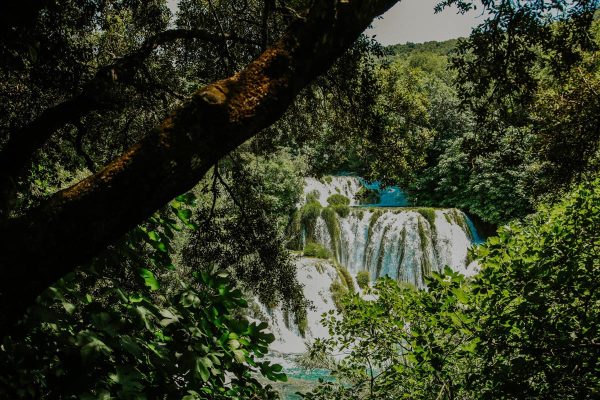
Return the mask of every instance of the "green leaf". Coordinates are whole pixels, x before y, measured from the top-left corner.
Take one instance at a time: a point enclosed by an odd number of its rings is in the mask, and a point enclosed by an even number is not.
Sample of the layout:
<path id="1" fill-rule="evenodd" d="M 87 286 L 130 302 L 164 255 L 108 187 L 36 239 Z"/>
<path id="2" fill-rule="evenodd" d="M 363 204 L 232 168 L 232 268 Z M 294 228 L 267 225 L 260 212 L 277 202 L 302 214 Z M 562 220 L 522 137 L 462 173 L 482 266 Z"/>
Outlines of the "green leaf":
<path id="1" fill-rule="evenodd" d="M 155 231 L 151 231 L 147 233 L 147 234 L 150 240 L 155 241 L 160 241 L 160 238 L 157 232 Z"/>
<path id="2" fill-rule="evenodd" d="M 241 363 L 245 362 L 246 358 L 243 350 L 233 350 L 234 357 L 237 362 Z"/>
<path id="3" fill-rule="evenodd" d="M 208 359 L 204 357 L 200 358 L 196 358 L 196 370 L 202 380 L 202 381 L 207 382 L 210 376 L 210 373 L 208 369 L 209 368 L 207 364 Z"/>
<path id="4" fill-rule="evenodd" d="M 192 214 L 192 213 L 190 210 L 186 209 L 180 209 L 177 211 L 177 215 L 180 220 L 185 223 L 189 223 L 189 219 L 191 218 Z"/>
<path id="5" fill-rule="evenodd" d="M 164 310 L 160 310 L 160 315 L 164 317 L 160 322 L 161 325 L 166 327 L 167 326 L 171 324 L 179 321 L 179 318 L 172 311 L 167 309 L 162 309 Z"/>
<path id="6" fill-rule="evenodd" d="M 145 268 L 140 268 L 139 273 L 142 278 L 143 279 L 145 284 L 150 288 L 150 290 L 154 291 L 158 290 L 160 286 L 158 281 L 155 277 L 153 273 L 149 270 Z"/>
<path id="7" fill-rule="evenodd" d="M 112 349 L 103 342 L 94 332 L 88 331 L 82 331 L 77 337 L 77 342 L 81 347 L 80 351 L 83 361 L 86 362 L 93 360 L 103 355 L 107 355 L 112 352 Z"/>

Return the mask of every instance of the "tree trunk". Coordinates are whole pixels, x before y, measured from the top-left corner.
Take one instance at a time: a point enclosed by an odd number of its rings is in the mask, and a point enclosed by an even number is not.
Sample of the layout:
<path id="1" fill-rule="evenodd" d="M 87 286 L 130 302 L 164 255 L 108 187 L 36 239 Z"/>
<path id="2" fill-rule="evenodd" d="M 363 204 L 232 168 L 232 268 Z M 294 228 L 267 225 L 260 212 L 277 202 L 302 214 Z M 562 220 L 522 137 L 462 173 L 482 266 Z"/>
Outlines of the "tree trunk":
<path id="1" fill-rule="evenodd" d="M 21 318 L 28 307 L 41 292 L 62 276 L 89 260 L 177 195 L 190 190 L 218 160 L 260 131 L 280 118 L 300 90 L 328 68 L 356 39 L 375 17 L 390 8 L 398 0 L 319 0 L 305 18 L 293 24 L 281 39 L 240 72 L 229 78 L 211 84 L 199 90 L 188 103 L 176 110 L 145 138 L 95 174 L 67 189 L 60 191 L 24 216 L 3 222 L 0 252 L 0 335 Z"/>

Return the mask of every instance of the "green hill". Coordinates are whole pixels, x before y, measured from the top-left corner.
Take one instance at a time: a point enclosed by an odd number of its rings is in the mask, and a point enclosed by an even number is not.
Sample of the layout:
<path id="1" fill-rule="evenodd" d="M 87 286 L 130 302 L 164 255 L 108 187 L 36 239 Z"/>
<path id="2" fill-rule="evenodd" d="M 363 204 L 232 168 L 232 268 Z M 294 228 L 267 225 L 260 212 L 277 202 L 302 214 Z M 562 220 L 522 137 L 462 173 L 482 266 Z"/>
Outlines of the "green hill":
<path id="1" fill-rule="evenodd" d="M 399 44 L 387 46 L 385 48 L 386 53 L 391 57 L 406 58 L 416 53 L 428 53 L 446 56 L 450 54 L 456 47 L 459 39 L 452 39 L 444 41 L 432 41 L 421 43 L 415 43 L 409 42 L 405 44 Z"/>

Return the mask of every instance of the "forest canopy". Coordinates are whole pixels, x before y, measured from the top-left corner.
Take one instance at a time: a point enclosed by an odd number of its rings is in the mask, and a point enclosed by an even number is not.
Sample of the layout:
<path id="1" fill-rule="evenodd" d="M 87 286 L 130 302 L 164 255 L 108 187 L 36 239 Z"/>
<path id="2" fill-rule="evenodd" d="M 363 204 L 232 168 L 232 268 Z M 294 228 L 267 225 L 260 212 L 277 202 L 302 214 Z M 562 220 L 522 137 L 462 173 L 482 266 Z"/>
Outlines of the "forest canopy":
<path id="1" fill-rule="evenodd" d="M 306 364 L 329 370 L 336 379 L 317 386 L 303 398 L 326 399 L 596 398 L 600 392 L 599 297 L 600 25 L 598 0 L 556 1 L 442 0 L 434 11 L 478 9 L 487 18 L 465 39 L 384 47 L 363 33 L 373 20 L 395 4 L 396 0 L 347 1 L 261 0 L 179 0 L 174 13 L 164 0 L 8 1 L 0 18 L 0 272 L 0 398 L 10 399 L 276 399 L 281 395 L 273 385 L 288 380 L 284 368 L 265 357 L 276 337 L 261 317 L 277 309 L 303 338 L 313 305 L 297 275 L 299 256 L 333 263 L 336 279 L 330 288 L 334 309 L 322 319 L 332 336 L 314 343 Z M 332 240 L 331 249 L 316 240 L 316 229 L 338 233 L 341 220 L 365 213 L 341 192 L 322 198 L 304 192 L 307 176 L 326 181 L 339 174 L 354 174 L 383 187 L 401 187 L 422 222 L 414 236 L 435 235 L 435 212 L 442 207 L 462 209 L 489 239 L 466 256 L 479 270 L 468 278 L 448 267 L 440 271 L 425 270 L 426 291 L 385 277 L 377 280 L 362 270 L 355 278 L 338 259 L 342 239 Z M 379 191 L 362 188 L 360 194 L 367 204 L 376 202 Z M 338 363 L 334 357 L 341 347 L 350 354 Z"/>

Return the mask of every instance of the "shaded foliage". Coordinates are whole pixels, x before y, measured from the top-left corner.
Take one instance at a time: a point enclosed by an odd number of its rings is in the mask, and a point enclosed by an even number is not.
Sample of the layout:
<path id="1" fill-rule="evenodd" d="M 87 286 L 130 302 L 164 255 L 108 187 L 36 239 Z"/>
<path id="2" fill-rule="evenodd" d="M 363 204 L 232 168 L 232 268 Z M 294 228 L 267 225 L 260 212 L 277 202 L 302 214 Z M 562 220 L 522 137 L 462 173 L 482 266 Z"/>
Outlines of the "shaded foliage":
<path id="1" fill-rule="evenodd" d="M 343 353 L 347 355 L 333 370 L 338 382 L 325 383 L 304 398 L 315 399 L 384 399 L 391 398 L 436 399 L 536 399 L 543 398 L 592 399 L 597 397 L 600 389 L 599 304 L 598 281 L 600 277 L 600 179 L 583 183 L 558 205 L 542 208 L 524 222 L 508 224 L 475 251 L 481 271 L 469 280 L 447 268 L 443 274 L 433 273 L 426 291 L 420 291 L 388 279 L 378 280 L 367 298 L 356 295 L 344 297 L 341 302 L 341 319 L 332 312 L 323 318 L 333 337 L 315 342 L 313 351 L 320 356 Z"/>
<path id="2" fill-rule="evenodd" d="M 64 278 L 48 289 L 13 333 L 3 339 L 0 367 L 2 371 L 0 398 L 66 399 L 71 398 L 111 398 L 132 399 L 174 397 L 192 399 L 242 398 L 256 395 L 277 399 L 276 392 L 256 381 L 255 372 L 273 380 L 285 379 L 280 367 L 261 360 L 274 336 L 265 332 L 266 324 L 250 323 L 243 314 L 247 303 L 226 273 L 215 269 L 194 269 L 184 280 L 180 269 L 174 266 L 172 256 L 177 245 L 174 232 L 196 227 L 190 220 L 194 197 L 188 194 L 172 202 L 169 210 L 156 215 L 98 258 L 90 265 Z"/>

